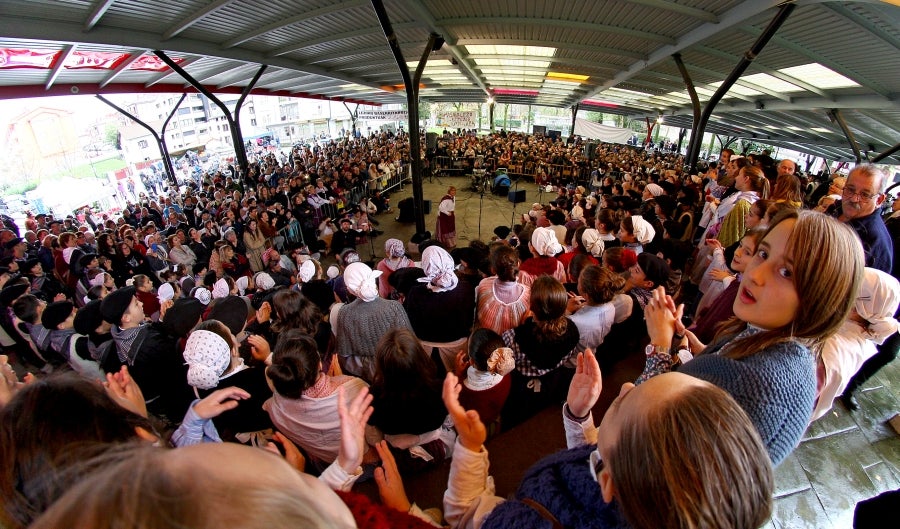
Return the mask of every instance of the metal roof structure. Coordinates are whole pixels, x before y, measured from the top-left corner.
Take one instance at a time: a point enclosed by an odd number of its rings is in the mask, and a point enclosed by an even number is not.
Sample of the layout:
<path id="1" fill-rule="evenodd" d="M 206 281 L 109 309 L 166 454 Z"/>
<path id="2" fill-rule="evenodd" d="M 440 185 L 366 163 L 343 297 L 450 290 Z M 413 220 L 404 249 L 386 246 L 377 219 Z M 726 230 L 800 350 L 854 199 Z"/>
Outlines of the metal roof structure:
<path id="1" fill-rule="evenodd" d="M 162 50 L 196 79 L 214 91 L 241 92 L 264 64 L 268 66 L 254 87 L 254 93 L 332 99 L 367 104 L 406 103 L 402 77 L 370 0 L 0 0 L 0 98 L 83 93 L 192 91 L 191 87 L 152 53 Z M 679 52 L 703 102 L 708 99 L 773 18 L 780 0 L 632 0 L 584 1 L 384 0 L 384 6 L 408 66 L 414 70 L 431 33 L 441 36 L 446 43 L 429 57 L 420 86 L 420 100 L 435 102 L 496 102 L 580 108 L 655 120 L 660 115 L 670 126 L 691 127 L 692 111 L 687 90 L 672 55 Z M 843 119 L 866 156 L 884 152 L 898 144 L 900 133 L 900 1 L 845 1 L 797 0 L 795 11 L 718 105 L 706 131 L 751 139 L 836 160 L 855 159 L 840 123 Z M 885 162 L 900 164 L 897 152 Z"/>

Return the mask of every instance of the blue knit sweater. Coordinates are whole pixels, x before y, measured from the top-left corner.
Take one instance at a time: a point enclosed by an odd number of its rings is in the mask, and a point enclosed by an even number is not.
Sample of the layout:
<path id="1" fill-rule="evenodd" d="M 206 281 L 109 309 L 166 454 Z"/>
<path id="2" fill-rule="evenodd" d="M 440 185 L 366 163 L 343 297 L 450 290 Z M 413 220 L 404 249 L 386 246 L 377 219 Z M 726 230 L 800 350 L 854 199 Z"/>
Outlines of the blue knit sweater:
<path id="1" fill-rule="evenodd" d="M 590 445 L 559 452 L 541 460 L 527 471 L 513 499 L 499 504 L 484 521 L 482 529 L 549 529 L 553 526 L 533 508 L 519 500 L 529 498 L 539 503 L 551 513 L 567 528 L 592 529 L 623 529 L 628 527 L 615 502 L 605 503 L 602 498 L 599 484 L 593 479 L 589 465 L 589 455 L 597 447 Z"/>
<path id="2" fill-rule="evenodd" d="M 721 346 L 728 342 L 721 342 L 679 368 L 680 372 L 705 380 L 727 391 L 742 407 L 756 427 L 769 453 L 773 466 L 777 466 L 798 444 L 809 423 L 815 403 L 817 386 L 813 354 L 802 344 L 795 342 L 782 342 L 756 354 L 736 360 L 720 356 Z"/>

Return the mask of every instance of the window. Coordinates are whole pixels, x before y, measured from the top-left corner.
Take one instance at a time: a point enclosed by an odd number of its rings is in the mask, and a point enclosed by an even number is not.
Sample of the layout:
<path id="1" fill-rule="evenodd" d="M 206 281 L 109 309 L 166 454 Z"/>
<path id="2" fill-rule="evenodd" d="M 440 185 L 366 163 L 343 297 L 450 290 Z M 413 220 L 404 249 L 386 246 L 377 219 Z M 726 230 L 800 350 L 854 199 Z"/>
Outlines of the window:
<path id="1" fill-rule="evenodd" d="M 251 126 L 257 126 L 257 120 L 255 119 L 251 119 Z"/>
<path id="2" fill-rule="evenodd" d="M 138 143 L 139 148 L 144 149 L 148 147 L 148 144 L 147 140 L 139 140 Z"/>

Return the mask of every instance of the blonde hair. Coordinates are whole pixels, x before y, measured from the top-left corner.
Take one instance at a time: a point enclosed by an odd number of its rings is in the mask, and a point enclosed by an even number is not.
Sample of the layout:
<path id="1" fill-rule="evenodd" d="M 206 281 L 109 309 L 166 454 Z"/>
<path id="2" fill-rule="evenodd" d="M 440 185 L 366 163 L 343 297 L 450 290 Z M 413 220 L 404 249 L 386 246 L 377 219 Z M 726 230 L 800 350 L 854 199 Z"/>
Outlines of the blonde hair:
<path id="1" fill-rule="evenodd" d="M 175 454 L 198 447 L 168 450 L 155 447 L 127 445 L 92 461 L 92 467 L 98 469 L 72 487 L 29 527 L 35 528 L 108 529 L 127 527 L 135 529 L 166 529 L 174 527 L 189 527 L 195 529 L 217 529 L 221 527 L 237 527 L 243 529 L 282 529 L 335 527 L 337 520 L 331 519 L 327 510 L 317 503 L 312 490 L 307 490 L 305 495 L 298 495 L 297 491 L 282 487 L 273 479 L 264 477 L 238 484 L 231 480 L 216 479 L 194 462 L 184 460 L 187 454 Z"/>
<path id="2" fill-rule="evenodd" d="M 789 209 L 781 212 L 773 219 L 762 240 L 781 222 L 792 219 L 797 220 L 787 242 L 786 255 L 795 257 L 791 277 L 799 299 L 798 309 L 793 319 L 782 327 L 761 332 L 731 343 L 724 355 L 731 358 L 742 358 L 754 354 L 780 342 L 797 340 L 814 349 L 819 349 L 824 341 L 836 332 L 849 314 L 863 278 L 864 257 L 860 241 L 851 228 L 824 214 L 812 211 Z M 746 327 L 746 323 L 734 317 L 717 334 L 717 338 L 738 333 Z"/>

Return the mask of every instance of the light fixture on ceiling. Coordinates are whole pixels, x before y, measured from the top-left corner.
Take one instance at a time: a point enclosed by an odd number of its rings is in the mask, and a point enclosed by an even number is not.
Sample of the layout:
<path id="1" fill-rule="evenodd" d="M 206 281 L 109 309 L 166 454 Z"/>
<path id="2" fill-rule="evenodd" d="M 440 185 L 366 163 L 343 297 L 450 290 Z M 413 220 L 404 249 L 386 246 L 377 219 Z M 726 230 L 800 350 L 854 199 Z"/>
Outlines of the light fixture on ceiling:
<path id="1" fill-rule="evenodd" d="M 757 110 L 764 110 L 765 108 L 765 106 L 763 102 L 758 100 L 755 102 L 755 106 Z"/>

